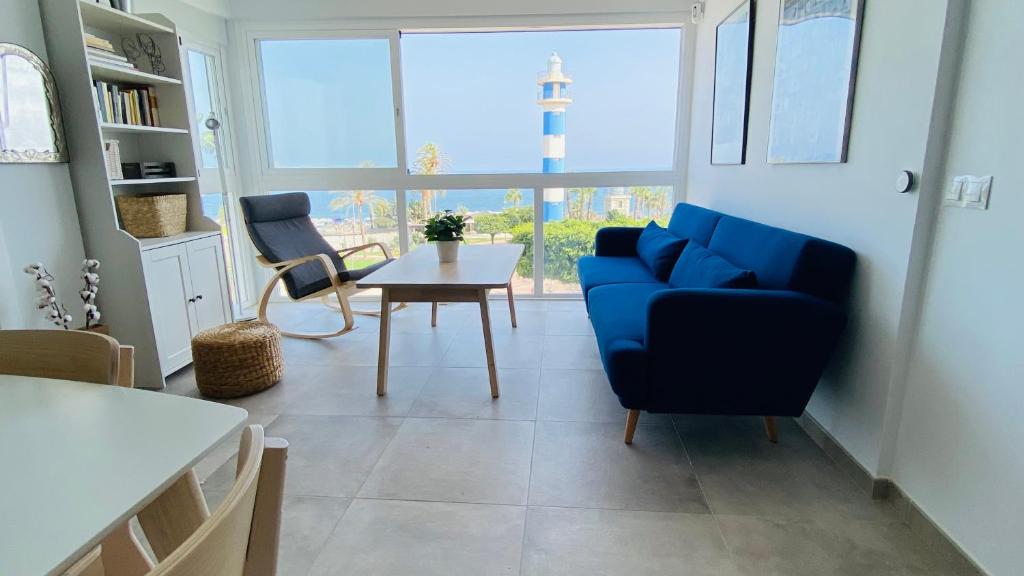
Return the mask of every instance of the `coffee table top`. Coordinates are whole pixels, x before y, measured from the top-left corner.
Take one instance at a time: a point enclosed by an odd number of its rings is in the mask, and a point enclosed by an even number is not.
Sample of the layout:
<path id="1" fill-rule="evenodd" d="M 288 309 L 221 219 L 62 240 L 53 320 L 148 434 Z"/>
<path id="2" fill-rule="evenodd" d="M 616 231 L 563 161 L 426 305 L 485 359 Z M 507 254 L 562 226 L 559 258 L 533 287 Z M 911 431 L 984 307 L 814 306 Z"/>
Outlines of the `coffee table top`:
<path id="1" fill-rule="evenodd" d="M 509 283 L 524 249 L 522 244 L 472 245 L 463 244 L 459 248 L 458 261 L 453 263 L 439 263 L 435 246 L 429 244 L 415 249 L 357 282 L 357 288 L 432 287 L 500 288 Z"/>

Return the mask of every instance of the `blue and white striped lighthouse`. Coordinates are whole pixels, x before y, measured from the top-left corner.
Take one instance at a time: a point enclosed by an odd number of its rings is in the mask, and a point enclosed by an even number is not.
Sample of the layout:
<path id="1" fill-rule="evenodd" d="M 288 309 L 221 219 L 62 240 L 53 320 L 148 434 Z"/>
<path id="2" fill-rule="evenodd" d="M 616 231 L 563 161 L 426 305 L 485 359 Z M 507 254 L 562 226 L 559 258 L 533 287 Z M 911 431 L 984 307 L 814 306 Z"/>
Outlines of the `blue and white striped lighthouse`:
<path id="1" fill-rule="evenodd" d="M 562 72 L 562 61 L 556 52 L 549 57 L 546 72 L 541 72 L 536 83 L 543 88 L 538 101 L 543 110 L 543 173 L 563 173 L 565 169 L 565 108 L 573 101 L 569 96 L 568 86 L 573 81 Z M 544 221 L 558 221 L 564 217 L 565 203 L 565 188 L 546 188 L 543 195 L 544 207 L 543 217 Z"/>

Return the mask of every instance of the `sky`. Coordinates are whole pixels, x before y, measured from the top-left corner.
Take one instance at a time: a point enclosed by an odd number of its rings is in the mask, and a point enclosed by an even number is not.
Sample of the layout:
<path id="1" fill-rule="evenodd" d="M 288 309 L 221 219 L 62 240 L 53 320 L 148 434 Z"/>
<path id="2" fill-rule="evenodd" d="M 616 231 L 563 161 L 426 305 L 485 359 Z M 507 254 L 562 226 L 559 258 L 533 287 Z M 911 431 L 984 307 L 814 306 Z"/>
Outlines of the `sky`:
<path id="1" fill-rule="evenodd" d="M 542 111 L 536 101 L 539 90 L 536 80 L 554 51 L 564 60 L 563 69 L 574 81 L 566 118 L 566 171 L 670 170 L 674 153 L 680 34 L 678 29 L 649 30 L 549 31 L 535 32 L 403 34 L 401 40 L 402 73 L 408 154 L 411 164 L 420 145 L 435 142 L 449 160 L 449 173 L 512 172 L 537 172 L 541 171 Z M 264 41 L 261 52 L 274 164 L 279 167 L 355 167 L 368 162 L 376 166 L 395 167 L 397 162 L 388 40 L 383 39 Z"/>

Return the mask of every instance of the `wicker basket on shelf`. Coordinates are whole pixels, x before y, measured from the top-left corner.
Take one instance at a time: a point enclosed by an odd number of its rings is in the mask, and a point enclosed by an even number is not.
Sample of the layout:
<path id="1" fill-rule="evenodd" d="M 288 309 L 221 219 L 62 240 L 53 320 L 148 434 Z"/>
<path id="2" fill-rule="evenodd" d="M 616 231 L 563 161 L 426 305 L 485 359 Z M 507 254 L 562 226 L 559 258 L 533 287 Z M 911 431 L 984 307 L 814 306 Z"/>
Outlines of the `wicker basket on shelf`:
<path id="1" fill-rule="evenodd" d="M 116 204 L 121 217 L 123 227 L 128 233 L 137 238 L 150 238 L 170 236 L 186 232 L 187 198 L 185 194 L 169 194 L 164 195 L 130 196 L 116 196 Z"/>
<path id="2" fill-rule="evenodd" d="M 260 321 L 230 323 L 200 332 L 191 340 L 196 384 L 202 395 L 217 398 L 231 398 L 253 394 L 271 387 L 281 379 L 284 367 L 280 343 L 280 330 L 272 324 Z"/>

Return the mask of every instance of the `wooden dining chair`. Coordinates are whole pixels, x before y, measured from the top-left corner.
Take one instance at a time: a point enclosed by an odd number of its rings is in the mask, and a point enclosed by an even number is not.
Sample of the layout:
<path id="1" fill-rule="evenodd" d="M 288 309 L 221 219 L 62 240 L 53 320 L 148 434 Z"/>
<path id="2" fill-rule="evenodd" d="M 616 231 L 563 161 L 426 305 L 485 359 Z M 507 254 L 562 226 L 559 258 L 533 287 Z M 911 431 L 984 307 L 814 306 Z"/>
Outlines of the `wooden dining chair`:
<path id="1" fill-rule="evenodd" d="M 161 559 L 147 574 L 154 576 L 273 576 L 276 572 L 277 554 L 287 441 L 277 438 L 265 438 L 262 426 L 252 425 L 242 431 L 235 483 L 221 505 L 172 551 Z M 96 554 L 95 550 L 74 565 L 64 576 L 121 576 L 120 572 L 104 569 L 105 554 Z M 163 520 L 168 534 L 174 532 L 180 519 L 176 517 L 179 511 L 192 509 L 195 504 L 187 495 L 182 501 L 167 501 Z"/>
<path id="2" fill-rule="evenodd" d="M 13 375 L 68 380 L 104 384 L 117 384 L 121 352 L 117 340 L 105 335 L 91 332 L 68 330 L 0 330 L 0 373 Z"/>

